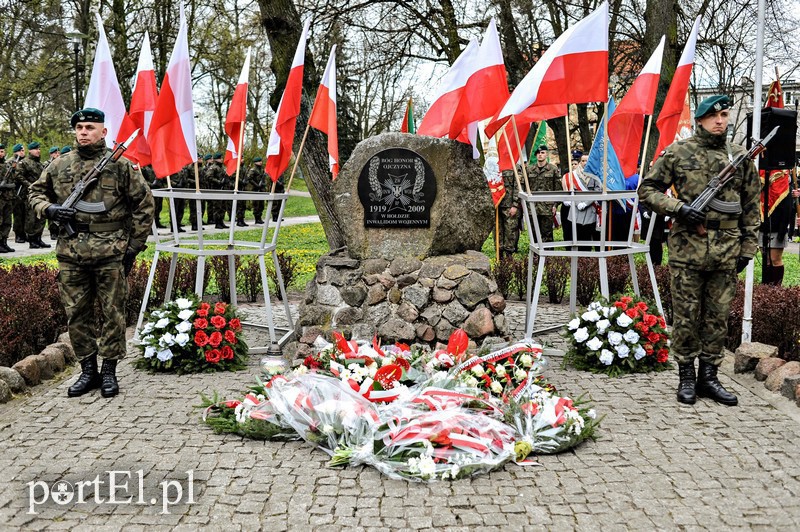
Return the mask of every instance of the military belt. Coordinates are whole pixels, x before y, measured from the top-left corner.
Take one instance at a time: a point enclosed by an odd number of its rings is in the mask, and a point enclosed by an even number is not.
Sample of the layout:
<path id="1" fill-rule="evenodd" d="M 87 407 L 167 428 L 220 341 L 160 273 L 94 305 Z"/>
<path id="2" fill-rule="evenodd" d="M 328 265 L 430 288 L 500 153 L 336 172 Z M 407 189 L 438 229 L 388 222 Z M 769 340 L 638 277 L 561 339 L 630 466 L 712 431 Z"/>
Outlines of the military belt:
<path id="1" fill-rule="evenodd" d="M 75 223 L 74 227 L 77 232 L 88 233 L 95 233 L 116 231 L 123 228 L 124 226 L 123 222 L 119 221 L 114 222 L 96 223 Z"/>
<path id="2" fill-rule="evenodd" d="M 738 220 L 733 219 L 723 220 L 713 219 L 715 220 L 706 220 L 705 224 L 704 224 L 707 229 L 737 229 L 739 224 Z"/>

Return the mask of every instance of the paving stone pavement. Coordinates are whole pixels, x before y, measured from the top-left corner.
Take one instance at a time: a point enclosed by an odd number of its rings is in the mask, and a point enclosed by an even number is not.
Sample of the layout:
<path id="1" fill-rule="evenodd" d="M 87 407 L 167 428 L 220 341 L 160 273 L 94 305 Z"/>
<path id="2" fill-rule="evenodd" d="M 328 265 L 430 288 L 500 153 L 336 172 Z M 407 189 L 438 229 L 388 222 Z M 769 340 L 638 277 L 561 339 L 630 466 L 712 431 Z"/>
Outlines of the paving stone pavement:
<path id="1" fill-rule="evenodd" d="M 800 419 L 786 400 L 767 392 L 750 377 L 732 377 L 728 366 L 721 380 L 740 396 L 740 406 L 732 409 L 703 400 L 692 406 L 678 405 L 674 400 L 675 372 L 610 378 L 562 368 L 559 359 L 552 359 L 546 375 L 564 392 L 592 397 L 603 420 L 597 441 L 585 443 L 571 452 L 539 458 L 540 467 L 506 466 L 503 470 L 471 479 L 423 484 L 389 480 L 370 467 L 330 468 L 325 454 L 301 442 L 262 442 L 215 434 L 199 421 L 198 394 L 216 392 L 235 399 L 258 372 L 259 357 L 253 355 L 249 369 L 236 373 L 176 376 L 147 374 L 133 369 L 128 359 L 120 365 L 122 395 L 105 400 L 96 393 L 76 400 L 65 397 L 72 376 L 38 388 L 32 396 L 0 406 L 0 529 L 157 530 L 283 530 L 290 529 L 341 530 L 432 529 L 445 530 L 503 529 L 601 530 L 797 529 L 800 524 L 800 464 L 797 460 Z M 64 505 L 52 501 L 31 507 L 30 489 L 41 502 L 46 487 L 56 493 L 61 480 L 73 485 L 73 501 Z M 542 305 L 540 317 L 555 324 L 567 320 L 565 307 Z M 84 504 L 76 504 L 78 481 L 90 481 L 100 475 L 99 504 L 94 503 L 94 486 L 85 487 Z M 177 484 L 182 485 L 182 502 L 163 509 L 163 482 L 170 482 L 169 501 L 177 500 Z M 518 304 L 509 304 L 508 319 L 518 329 L 525 310 Z M 117 504 L 110 504 L 110 471 L 131 472 L 115 474 Z M 558 347 L 561 337 L 550 333 L 539 340 Z M 188 503 L 190 483 L 193 503 Z"/>

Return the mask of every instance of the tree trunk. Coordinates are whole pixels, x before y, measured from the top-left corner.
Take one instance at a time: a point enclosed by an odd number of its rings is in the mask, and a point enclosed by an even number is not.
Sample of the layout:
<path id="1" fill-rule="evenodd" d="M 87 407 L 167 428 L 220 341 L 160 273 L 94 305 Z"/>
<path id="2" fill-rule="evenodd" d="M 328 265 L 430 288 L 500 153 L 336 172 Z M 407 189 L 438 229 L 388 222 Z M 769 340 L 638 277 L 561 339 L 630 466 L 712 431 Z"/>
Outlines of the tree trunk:
<path id="1" fill-rule="evenodd" d="M 673 77 L 685 43 L 678 43 L 677 20 L 679 7 L 674 0 L 653 0 L 647 2 L 644 16 L 646 27 L 643 46 L 644 50 L 655 50 L 662 35 L 666 35 L 665 50 L 662 65 L 662 74 L 660 78 L 654 111 L 654 115 L 658 116 L 665 99 L 668 89 Z M 659 133 L 654 123 L 651 131 L 648 151 L 645 155 L 646 162 L 652 160 L 659 138 Z"/>

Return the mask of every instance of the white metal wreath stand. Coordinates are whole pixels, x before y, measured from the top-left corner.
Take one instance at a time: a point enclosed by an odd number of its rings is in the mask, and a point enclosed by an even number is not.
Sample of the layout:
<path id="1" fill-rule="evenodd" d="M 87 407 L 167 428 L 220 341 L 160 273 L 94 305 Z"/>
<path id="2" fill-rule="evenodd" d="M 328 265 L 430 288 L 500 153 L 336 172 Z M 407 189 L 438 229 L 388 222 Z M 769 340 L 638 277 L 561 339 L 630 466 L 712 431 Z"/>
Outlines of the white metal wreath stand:
<path id="1" fill-rule="evenodd" d="M 574 313 L 576 309 L 576 292 L 578 273 L 578 257 L 598 258 L 599 264 L 601 293 L 605 298 L 609 298 L 609 291 L 607 271 L 607 258 L 613 256 L 628 255 L 631 277 L 635 295 L 639 295 L 639 288 L 634 259 L 635 254 L 644 252 L 655 299 L 659 312 L 663 315 L 663 309 L 656 281 L 654 269 L 649 252 L 649 245 L 655 223 L 650 223 L 644 242 L 632 242 L 635 216 L 632 216 L 627 241 L 606 241 L 606 230 L 610 206 L 613 201 L 630 199 L 633 203 L 633 212 L 636 213 L 638 208 L 638 196 L 635 190 L 626 191 L 586 192 L 582 191 L 562 192 L 519 192 L 529 241 L 526 311 L 526 339 L 532 338 L 538 303 L 544 271 L 546 257 L 569 257 L 571 261 L 570 312 Z M 541 202 L 572 202 L 573 206 L 580 202 L 591 203 L 600 202 L 602 206 L 602 228 L 600 241 L 576 241 L 575 216 L 572 221 L 562 220 L 562 224 L 573 223 L 573 241 L 542 242 L 541 233 L 536 215 L 535 204 Z M 534 254 L 540 255 L 535 282 L 532 291 Z M 575 246 L 596 247 L 599 251 L 576 250 Z"/>
<path id="2" fill-rule="evenodd" d="M 185 254 L 197 257 L 197 269 L 195 283 L 195 293 L 202 299 L 206 258 L 210 256 L 227 256 L 231 304 L 237 305 L 236 272 L 235 257 L 253 255 L 258 257 L 263 288 L 267 325 L 246 322 L 242 324 L 268 330 L 271 346 L 249 347 L 249 353 L 279 355 L 281 346 L 291 337 L 294 328 L 277 255 L 276 247 L 288 193 L 249 192 L 241 191 L 177 189 L 173 188 L 151 190 L 157 201 L 168 197 L 171 214 L 175 212 L 175 198 L 196 202 L 197 232 L 182 234 L 178 232 L 178 221 L 171 215 L 171 237 L 160 237 L 153 221 L 153 231 L 156 247 L 136 327 L 137 337 L 142 324 L 159 259 L 162 252 L 171 254 L 170 266 L 164 298 L 165 303 L 171 299 L 178 255 Z M 234 239 L 235 225 L 234 221 L 237 201 L 265 201 L 265 220 L 260 241 L 255 242 Z M 205 239 L 202 221 L 202 201 L 232 201 L 232 218 L 227 239 L 210 239 Z M 270 253 L 278 282 L 278 288 L 289 325 L 288 329 L 275 327 L 267 279 L 265 256 Z M 271 241 L 266 242 L 270 225 L 273 202 L 280 202 L 280 210 Z M 282 334 L 279 338 L 276 331 Z"/>

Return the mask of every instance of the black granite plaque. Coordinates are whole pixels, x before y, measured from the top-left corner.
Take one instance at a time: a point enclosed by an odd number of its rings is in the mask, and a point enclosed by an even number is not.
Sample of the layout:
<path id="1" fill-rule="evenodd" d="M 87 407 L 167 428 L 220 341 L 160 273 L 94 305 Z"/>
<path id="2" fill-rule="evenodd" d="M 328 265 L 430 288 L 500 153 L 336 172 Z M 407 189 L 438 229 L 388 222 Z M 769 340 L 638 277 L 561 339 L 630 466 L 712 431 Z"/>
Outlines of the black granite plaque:
<path id="1" fill-rule="evenodd" d="M 358 194 L 364 209 L 364 226 L 371 228 L 430 228 L 430 211 L 436 196 L 436 179 L 430 166 L 424 158 L 411 150 L 400 148 L 391 148 L 382 151 L 373 156 L 362 169 L 358 183 Z"/>

